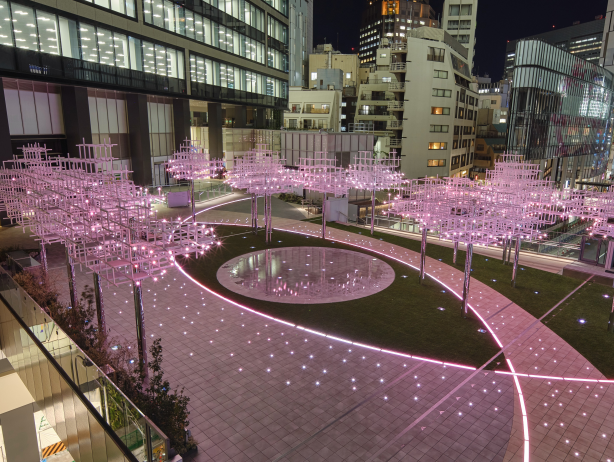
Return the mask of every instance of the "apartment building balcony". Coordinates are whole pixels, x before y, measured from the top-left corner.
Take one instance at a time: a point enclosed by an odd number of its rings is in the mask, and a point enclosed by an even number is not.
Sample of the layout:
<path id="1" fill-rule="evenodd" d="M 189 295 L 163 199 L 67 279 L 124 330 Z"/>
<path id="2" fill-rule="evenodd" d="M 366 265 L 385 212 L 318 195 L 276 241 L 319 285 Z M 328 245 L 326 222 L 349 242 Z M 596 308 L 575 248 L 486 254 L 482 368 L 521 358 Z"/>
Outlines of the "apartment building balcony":
<path id="1" fill-rule="evenodd" d="M 397 149 L 402 147 L 402 139 L 398 138 L 391 138 L 389 142 L 389 147 Z"/>
<path id="2" fill-rule="evenodd" d="M 388 103 L 388 111 L 403 111 L 404 109 L 404 101 L 392 101 Z"/>
<path id="3" fill-rule="evenodd" d="M 397 82 L 393 83 L 390 83 L 388 89 L 388 91 L 393 92 L 405 92 L 405 83 L 403 82 Z"/>
<path id="4" fill-rule="evenodd" d="M 404 73 L 407 71 L 407 67 L 406 62 L 399 62 L 395 63 L 391 63 L 389 71 L 393 73 Z"/>
<path id="5" fill-rule="evenodd" d="M 305 108 L 304 112 L 302 113 L 313 114 L 329 114 L 330 112 L 330 108 Z"/>
<path id="6" fill-rule="evenodd" d="M 407 44 L 406 42 L 403 42 L 399 43 L 392 43 L 390 49 L 392 53 L 407 53 Z"/>
<path id="7" fill-rule="evenodd" d="M 386 105 L 388 101 L 394 101 L 396 97 L 392 96 L 387 96 L 382 92 L 373 93 L 364 93 L 360 95 L 360 100 L 369 101 L 373 101 L 373 104 L 377 104 L 380 102 Z"/>
<path id="8" fill-rule="evenodd" d="M 403 121 L 401 120 L 389 120 L 388 122 L 387 120 L 387 124 L 386 128 L 389 130 L 402 130 L 403 128 Z"/>

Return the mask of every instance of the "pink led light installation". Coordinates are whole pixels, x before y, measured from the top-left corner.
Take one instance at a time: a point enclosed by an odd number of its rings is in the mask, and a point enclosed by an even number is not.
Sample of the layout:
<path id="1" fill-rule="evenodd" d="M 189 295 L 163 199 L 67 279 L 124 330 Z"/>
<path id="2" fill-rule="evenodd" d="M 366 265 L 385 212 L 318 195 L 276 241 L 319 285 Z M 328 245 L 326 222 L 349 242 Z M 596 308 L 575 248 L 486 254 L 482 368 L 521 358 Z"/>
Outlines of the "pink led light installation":
<path id="1" fill-rule="evenodd" d="M 285 158 L 278 153 L 267 149 L 265 144 L 257 144 L 255 150 L 248 151 L 241 157 L 234 158 L 234 167 L 230 173 L 227 181 L 233 188 L 242 189 L 252 196 L 252 205 L 251 210 L 252 226 L 255 233 L 257 229 L 257 222 L 258 218 L 257 199 L 260 195 L 264 196 L 265 202 L 265 241 L 270 242 L 272 238 L 272 221 L 271 198 L 273 194 L 293 192 L 296 181 L 294 171 L 287 168 Z"/>
<path id="2" fill-rule="evenodd" d="M 42 247 L 54 243 L 61 243 L 66 247 L 67 267 L 72 307 L 77 304 L 74 265 L 78 263 L 94 273 L 99 328 L 105 328 L 101 278 L 114 285 L 132 283 L 135 302 L 140 362 L 146 363 L 146 347 L 144 329 L 144 313 L 140 294 L 142 281 L 150 277 L 155 281 L 173 266 L 178 255 L 202 254 L 216 242 L 213 230 L 204 226 L 176 221 L 158 220 L 142 190 L 129 179 L 129 170 L 115 167 L 111 144 L 79 144 L 79 158 L 49 157 L 46 148 L 37 145 L 23 147 L 23 156 L 5 162 L 0 170 L 0 201 L 4 204 L 8 217 L 15 223 L 29 229 L 40 241 Z"/>
<path id="3" fill-rule="evenodd" d="M 371 218 L 371 236 L 374 232 L 375 210 L 375 196 L 377 191 L 396 189 L 400 186 L 404 174 L 396 172 L 400 165 L 400 158 L 396 157 L 396 152 L 392 151 L 390 158 L 377 158 L 372 151 L 359 151 L 353 163 L 350 164 L 348 180 L 352 188 L 369 190 L 372 195 Z"/>
<path id="4" fill-rule="evenodd" d="M 190 183 L 192 218 L 194 223 L 196 222 L 195 205 L 195 181 L 207 179 L 217 176 L 223 169 L 223 160 L 211 160 L 208 151 L 202 148 L 197 141 L 189 140 L 186 139 L 180 147 L 179 151 L 174 152 L 172 158 L 167 163 L 167 170 L 174 179 L 181 180 L 188 180 Z"/>
<path id="5" fill-rule="evenodd" d="M 300 161 L 297 182 L 310 191 L 318 192 L 323 194 L 322 209 L 322 238 L 325 238 L 326 232 L 326 202 L 327 194 L 331 194 L 334 197 L 342 197 L 347 195 L 351 186 L 348 180 L 348 173 L 345 169 L 336 166 L 336 158 L 329 156 L 327 152 L 315 152 L 311 158 L 301 158 Z"/>

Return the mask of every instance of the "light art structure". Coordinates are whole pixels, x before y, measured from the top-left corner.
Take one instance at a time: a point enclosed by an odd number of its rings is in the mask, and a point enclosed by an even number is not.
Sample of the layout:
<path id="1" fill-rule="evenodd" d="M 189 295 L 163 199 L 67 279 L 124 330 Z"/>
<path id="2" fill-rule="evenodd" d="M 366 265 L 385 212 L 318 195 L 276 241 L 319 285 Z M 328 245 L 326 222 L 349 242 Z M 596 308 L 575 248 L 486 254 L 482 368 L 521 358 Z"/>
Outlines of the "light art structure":
<path id="1" fill-rule="evenodd" d="M 29 229 L 40 241 L 41 247 L 58 242 L 66 247 L 67 266 L 72 307 L 77 305 L 74 264 L 80 264 L 93 272 L 99 329 L 105 329 L 105 318 L 102 294 L 102 279 L 109 285 L 132 284 L 133 288 L 139 358 L 141 364 L 147 365 L 147 352 L 141 286 L 143 280 L 151 278 L 155 281 L 174 265 L 177 255 L 202 254 L 216 242 L 212 229 L 194 224 L 156 219 L 148 199 L 130 179 L 128 170 L 114 167 L 111 152 L 112 144 L 83 144 L 79 146 L 79 158 L 48 158 L 46 148 L 37 145 L 24 147 L 24 155 L 5 162 L 0 172 L 0 198 L 11 221 Z"/>
<path id="2" fill-rule="evenodd" d="M 404 217 L 411 218 L 419 222 L 422 235 L 421 244 L 421 252 L 419 278 L 421 284 L 425 276 L 425 262 L 426 256 L 427 234 L 428 230 L 439 227 L 440 217 L 434 212 L 438 206 L 442 204 L 446 199 L 447 190 L 445 181 L 437 178 L 429 178 L 425 179 L 411 180 L 406 182 L 399 188 L 399 192 L 392 204 L 391 211 Z M 455 250 L 454 263 L 456 260 L 456 246 Z"/>
<path id="3" fill-rule="evenodd" d="M 330 157 L 327 152 L 315 152 L 312 158 L 301 158 L 300 160 L 297 183 L 302 184 L 305 189 L 323 194 L 322 209 L 322 238 L 325 238 L 326 232 L 326 203 L 327 195 L 331 194 L 335 197 L 342 197 L 347 195 L 350 188 L 350 184 L 348 180 L 348 173 L 345 169 L 336 166 L 336 158 Z"/>
<path id="4" fill-rule="evenodd" d="M 506 262 L 506 249 L 508 253 L 508 260 L 511 253 L 511 241 L 515 239 L 515 248 L 512 278 L 512 286 L 516 285 L 520 245 L 522 240 L 530 240 L 541 236 L 540 229 L 544 226 L 553 224 L 558 216 L 565 213 L 565 201 L 561 196 L 561 192 L 556 190 L 552 182 L 545 180 L 539 180 L 540 165 L 521 161 L 522 157 L 518 155 L 504 154 L 499 157 L 493 170 L 488 171 L 485 188 L 488 200 L 494 207 L 495 215 L 499 218 L 491 232 L 502 239 L 503 255 L 503 262 Z"/>
<path id="5" fill-rule="evenodd" d="M 204 149 L 195 141 L 186 139 L 180 147 L 179 151 L 174 152 L 172 157 L 166 164 L 166 169 L 173 178 L 179 180 L 185 180 L 190 182 L 191 205 L 192 219 L 193 223 L 196 223 L 195 203 L 195 181 L 207 179 L 214 177 L 220 173 L 224 166 L 222 160 L 211 160 L 208 151 Z"/>
<path id="6" fill-rule="evenodd" d="M 230 173 L 227 181 L 233 188 L 242 189 L 252 196 L 251 207 L 251 213 L 253 232 L 257 233 L 258 223 L 258 210 L 257 197 L 263 194 L 265 202 L 264 216 L 265 220 L 265 242 L 270 242 L 272 238 L 272 215 L 271 200 L 273 194 L 292 192 L 296 183 L 295 172 L 291 169 L 287 168 L 285 159 L 279 153 L 266 149 L 266 144 L 257 144 L 255 150 L 246 152 L 244 156 L 235 158 L 233 169 Z"/>
<path id="7" fill-rule="evenodd" d="M 350 164 L 349 175 L 348 181 L 350 182 L 352 188 L 369 190 L 372 195 L 371 218 L 371 236 L 374 232 L 375 208 L 375 200 L 376 192 L 386 190 L 394 189 L 399 187 L 403 178 L 403 174 L 396 172 L 400 165 L 400 159 L 396 157 L 396 152 L 392 151 L 392 158 L 376 158 L 372 152 L 368 151 L 359 151 L 355 159 L 354 163 Z"/>

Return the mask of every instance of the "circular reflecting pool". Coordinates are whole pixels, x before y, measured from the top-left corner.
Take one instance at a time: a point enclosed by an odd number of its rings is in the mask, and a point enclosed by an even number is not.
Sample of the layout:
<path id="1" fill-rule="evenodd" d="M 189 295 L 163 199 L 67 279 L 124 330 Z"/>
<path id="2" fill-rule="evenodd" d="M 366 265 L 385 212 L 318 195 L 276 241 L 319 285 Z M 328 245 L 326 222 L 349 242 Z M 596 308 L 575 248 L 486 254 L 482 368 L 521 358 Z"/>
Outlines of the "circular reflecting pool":
<path id="1" fill-rule="evenodd" d="M 379 259 L 359 252 L 331 248 L 315 247 L 288 247 L 284 248 L 263 250 L 243 255 L 226 262 L 217 272 L 218 281 L 225 287 L 232 291 L 251 298 L 276 302 L 302 304 L 331 303 L 356 299 L 376 293 L 386 288 L 394 281 L 395 273 L 391 266 Z"/>

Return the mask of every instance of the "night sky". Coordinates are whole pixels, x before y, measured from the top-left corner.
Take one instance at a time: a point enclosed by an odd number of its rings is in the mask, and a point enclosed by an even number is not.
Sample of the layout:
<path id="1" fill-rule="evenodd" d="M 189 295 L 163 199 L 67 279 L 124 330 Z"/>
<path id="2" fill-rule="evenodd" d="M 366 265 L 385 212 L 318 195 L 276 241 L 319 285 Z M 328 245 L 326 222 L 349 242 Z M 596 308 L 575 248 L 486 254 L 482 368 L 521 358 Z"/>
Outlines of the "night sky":
<path id="1" fill-rule="evenodd" d="M 479 72 L 480 77 L 488 73 L 493 80 L 499 80 L 502 74 L 507 40 L 517 39 L 552 30 L 553 25 L 559 28 L 571 26 L 574 21 L 586 22 L 591 21 L 598 15 L 606 15 L 607 0 L 588 0 L 580 4 L 571 2 L 567 3 L 553 0 L 480 0 L 478 8 L 475 66 L 474 74 Z M 314 0 L 314 46 L 325 42 L 330 43 L 344 53 L 358 52 L 359 38 L 363 0 Z M 443 0 L 431 0 L 431 4 L 439 15 L 442 10 Z"/>

